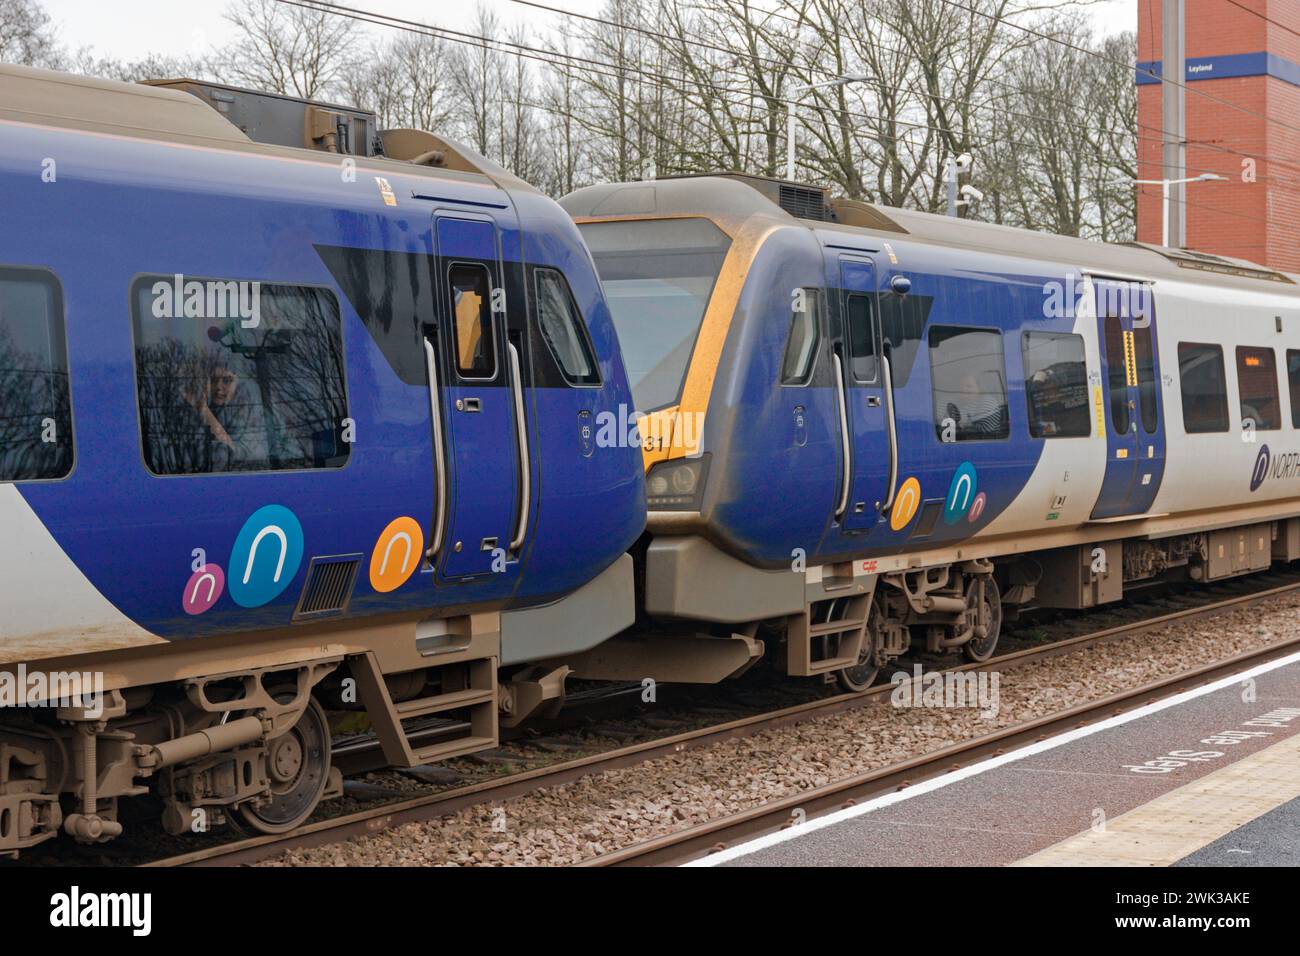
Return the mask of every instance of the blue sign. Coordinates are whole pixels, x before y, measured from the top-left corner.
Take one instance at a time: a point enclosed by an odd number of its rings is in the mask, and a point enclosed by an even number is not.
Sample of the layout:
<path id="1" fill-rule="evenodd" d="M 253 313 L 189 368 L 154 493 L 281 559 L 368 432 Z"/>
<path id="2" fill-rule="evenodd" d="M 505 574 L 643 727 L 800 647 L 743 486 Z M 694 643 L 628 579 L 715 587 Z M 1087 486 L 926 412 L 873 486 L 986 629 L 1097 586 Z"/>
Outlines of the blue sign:
<path id="1" fill-rule="evenodd" d="M 265 605 L 280 595 L 289 585 L 300 567 L 304 552 L 304 537 L 300 523 L 292 511 L 281 505 L 266 505 L 252 514 L 245 523 L 235 541 L 228 566 L 227 587 L 231 598 L 242 607 L 251 608 Z"/>
<path id="2" fill-rule="evenodd" d="M 1258 76 L 1268 76 L 1290 84 L 1300 86 L 1300 65 L 1273 54 L 1262 51 L 1258 52 L 1202 57 L 1185 57 L 1185 82 L 1204 80 Z M 1137 85 L 1152 85 L 1160 83 L 1163 77 L 1163 65 L 1161 61 L 1146 61 L 1137 63 L 1136 79 Z"/>

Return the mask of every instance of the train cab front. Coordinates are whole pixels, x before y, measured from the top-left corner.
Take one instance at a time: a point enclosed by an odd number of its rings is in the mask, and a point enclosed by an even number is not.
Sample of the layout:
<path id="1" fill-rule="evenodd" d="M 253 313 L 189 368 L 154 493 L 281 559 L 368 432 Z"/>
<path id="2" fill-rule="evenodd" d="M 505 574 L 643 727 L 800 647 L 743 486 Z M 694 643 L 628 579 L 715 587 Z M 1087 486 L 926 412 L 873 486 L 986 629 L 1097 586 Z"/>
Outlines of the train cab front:
<path id="1" fill-rule="evenodd" d="M 743 472 L 746 438 L 735 422 L 746 414 L 747 349 L 751 335 L 746 326 L 747 304 L 756 291 L 747 280 L 756 256 L 775 230 L 793 221 L 748 186 L 731 179 L 710 177 L 588 187 L 559 200 L 576 221 L 593 258 L 615 325 L 635 404 L 615 434 L 598 435 L 598 440 L 639 441 L 646 469 L 647 533 L 637 549 L 640 640 L 655 640 L 656 679 L 710 683 L 742 672 L 764 654 L 757 622 L 803 608 L 801 577 L 757 566 L 748 556 L 743 527 L 733 524 L 734 504 L 754 477 Z M 625 654 L 611 641 L 602 647 L 600 662 L 581 662 L 581 676 L 618 680 L 636 671 L 636 652 L 630 642 Z"/>

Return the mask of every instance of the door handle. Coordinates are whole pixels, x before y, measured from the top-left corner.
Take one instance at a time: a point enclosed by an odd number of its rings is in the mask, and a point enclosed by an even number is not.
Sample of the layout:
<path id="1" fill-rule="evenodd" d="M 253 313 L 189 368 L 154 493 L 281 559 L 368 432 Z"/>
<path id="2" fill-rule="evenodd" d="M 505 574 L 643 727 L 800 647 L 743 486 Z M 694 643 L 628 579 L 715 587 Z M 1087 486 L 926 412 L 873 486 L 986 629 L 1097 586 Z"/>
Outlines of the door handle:
<path id="1" fill-rule="evenodd" d="M 879 396 L 871 395 L 867 397 L 867 403 L 869 407 L 877 407 L 881 404 Z"/>
<path id="2" fill-rule="evenodd" d="M 433 527 L 429 546 L 426 550 L 426 558 L 432 562 L 440 548 L 445 521 L 447 489 L 446 478 L 446 460 L 442 429 L 436 352 L 432 343 L 426 337 L 424 344 L 426 360 L 436 476 L 435 480 L 436 492 Z"/>
<path id="3" fill-rule="evenodd" d="M 833 359 L 837 398 L 839 409 L 840 425 L 844 470 L 838 505 L 834 514 L 837 519 L 843 515 L 847 507 L 852 476 L 852 454 L 847 413 L 847 404 L 845 396 L 843 366 L 839 353 L 833 353 Z"/>
<path id="4" fill-rule="evenodd" d="M 886 420 L 889 443 L 890 463 L 888 493 L 881 510 L 883 512 L 891 507 L 896 493 L 898 466 L 898 454 L 891 364 L 888 355 L 882 355 L 883 388 L 886 406 Z"/>
<path id="5" fill-rule="evenodd" d="M 481 412 L 481 400 L 477 397 L 469 397 L 462 399 L 458 399 L 456 403 L 457 410 L 467 412 Z"/>
<path id="6" fill-rule="evenodd" d="M 531 466 L 520 369 L 519 354 L 513 342 L 508 342 L 507 346 L 510 370 L 513 387 L 518 451 L 520 461 L 521 497 L 518 526 L 510 544 L 510 551 L 517 552 L 526 538 L 530 515 L 531 486 L 530 482 Z"/>

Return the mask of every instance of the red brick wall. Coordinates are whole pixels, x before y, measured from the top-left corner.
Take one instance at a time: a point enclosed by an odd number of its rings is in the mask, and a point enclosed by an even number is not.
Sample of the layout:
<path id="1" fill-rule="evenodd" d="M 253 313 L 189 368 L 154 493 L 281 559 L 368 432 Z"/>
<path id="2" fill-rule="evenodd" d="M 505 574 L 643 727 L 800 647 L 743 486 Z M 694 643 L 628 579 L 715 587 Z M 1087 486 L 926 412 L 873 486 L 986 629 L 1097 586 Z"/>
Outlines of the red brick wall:
<path id="1" fill-rule="evenodd" d="M 1191 81 L 1187 93 L 1187 176 L 1210 172 L 1230 177 L 1228 182 L 1190 184 L 1186 189 L 1187 245 L 1191 249 L 1254 260 L 1276 268 L 1300 272 L 1300 89 L 1275 78 L 1260 76 Z M 1300 64 L 1300 37 L 1222 0 L 1185 0 L 1187 58 L 1265 51 Z M 1161 179 L 1161 85 L 1143 85 L 1138 88 L 1139 178 Z M 1151 61 L 1161 59 L 1160 0 L 1138 0 L 1138 60 Z M 1138 239 L 1158 243 L 1161 237 L 1160 187 L 1147 185 L 1138 191 Z M 1300 32 L 1300 3 L 1295 0 L 1239 0 L 1243 5 Z M 1243 161 L 1254 159 L 1256 182 L 1243 181 Z M 1281 122 L 1264 120 L 1262 113 Z"/>

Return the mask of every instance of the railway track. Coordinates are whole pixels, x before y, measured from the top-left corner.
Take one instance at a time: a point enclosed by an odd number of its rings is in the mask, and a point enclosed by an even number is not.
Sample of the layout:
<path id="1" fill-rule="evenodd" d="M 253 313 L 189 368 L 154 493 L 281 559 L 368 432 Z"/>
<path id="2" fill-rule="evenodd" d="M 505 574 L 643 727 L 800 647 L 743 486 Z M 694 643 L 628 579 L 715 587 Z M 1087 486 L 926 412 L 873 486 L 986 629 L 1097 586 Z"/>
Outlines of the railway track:
<path id="1" fill-rule="evenodd" d="M 540 788 L 557 786 L 593 774 L 625 767 L 853 709 L 887 704 L 893 686 L 882 683 L 861 694 L 843 694 L 791 706 L 457 788 L 390 803 L 307 824 L 288 834 L 250 838 L 153 861 L 144 866 L 245 866 L 293 849 L 302 849 L 371 835 L 387 829 L 452 814 L 467 808 L 504 801 Z M 809 817 L 839 809 L 846 804 L 946 773 L 957 767 L 1145 703 L 1293 651 L 1300 643 L 1297 637 L 1178 675 L 936 751 L 692 827 L 585 861 L 586 866 L 663 865 L 697 858 L 717 848 L 788 825 L 793 810 L 800 809 Z M 1122 639 L 1180 621 L 1246 606 L 1300 590 L 1300 578 L 1281 584 L 1109 627 L 1042 646 L 1012 651 L 983 663 L 954 666 L 951 671 L 1003 670 L 1109 641 Z"/>

